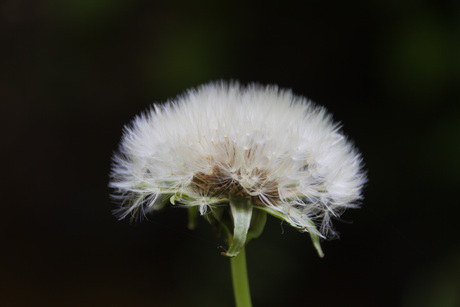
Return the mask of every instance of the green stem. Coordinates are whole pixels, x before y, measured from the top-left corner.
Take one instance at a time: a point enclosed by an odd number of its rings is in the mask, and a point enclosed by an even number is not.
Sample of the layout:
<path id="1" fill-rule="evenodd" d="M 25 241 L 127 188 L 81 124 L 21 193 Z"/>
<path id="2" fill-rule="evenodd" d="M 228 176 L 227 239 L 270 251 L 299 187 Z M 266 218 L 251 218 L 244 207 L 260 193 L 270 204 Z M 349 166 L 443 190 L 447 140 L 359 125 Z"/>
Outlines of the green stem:
<path id="1" fill-rule="evenodd" d="M 252 306 L 248 279 L 246 262 L 245 251 L 244 245 L 237 256 L 230 258 L 233 285 L 235 301 L 237 307 L 250 307 Z"/>

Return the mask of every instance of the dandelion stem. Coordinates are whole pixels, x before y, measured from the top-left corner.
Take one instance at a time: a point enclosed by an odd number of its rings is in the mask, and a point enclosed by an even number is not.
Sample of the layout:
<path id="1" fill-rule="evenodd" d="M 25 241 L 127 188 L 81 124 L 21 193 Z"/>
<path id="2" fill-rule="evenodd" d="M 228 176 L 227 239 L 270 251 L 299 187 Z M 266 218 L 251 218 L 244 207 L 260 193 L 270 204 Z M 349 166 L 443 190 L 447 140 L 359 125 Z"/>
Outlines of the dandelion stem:
<path id="1" fill-rule="evenodd" d="M 242 247 L 238 255 L 234 257 L 230 258 L 233 285 L 235 301 L 237 307 L 252 307 L 249 285 L 247 271 L 245 251 L 245 247 Z"/>

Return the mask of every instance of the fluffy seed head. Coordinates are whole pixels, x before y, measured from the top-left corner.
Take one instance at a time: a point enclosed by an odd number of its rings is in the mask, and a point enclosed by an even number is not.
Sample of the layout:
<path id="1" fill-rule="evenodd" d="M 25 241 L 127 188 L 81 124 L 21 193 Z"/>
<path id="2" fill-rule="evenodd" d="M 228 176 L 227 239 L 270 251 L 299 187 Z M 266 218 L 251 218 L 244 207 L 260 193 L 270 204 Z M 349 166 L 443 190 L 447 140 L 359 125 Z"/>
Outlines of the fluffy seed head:
<path id="1" fill-rule="evenodd" d="M 255 209 L 264 210 L 286 221 L 300 230 L 314 232 L 324 237 L 333 235 L 330 218 L 339 216 L 346 208 L 355 207 L 360 199 L 362 187 L 366 180 L 360 155 L 339 129 L 325 109 L 276 86 L 251 85 L 244 87 L 236 83 L 227 84 L 222 82 L 206 84 L 164 104 L 156 104 L 149 110 L 136 118 L 125 128 L 119 151 L 114 157 L 110 185 L 115 191 L 114 196 L 121 204 L 118 214 L 121 219 L 129 215 L 135 217 L 148 211 L 162 207 L 167 200 L 186 206 L 198 206 L 203 216 L 216 206 L 228 203 L 229 195 L 251 199 Z"/>

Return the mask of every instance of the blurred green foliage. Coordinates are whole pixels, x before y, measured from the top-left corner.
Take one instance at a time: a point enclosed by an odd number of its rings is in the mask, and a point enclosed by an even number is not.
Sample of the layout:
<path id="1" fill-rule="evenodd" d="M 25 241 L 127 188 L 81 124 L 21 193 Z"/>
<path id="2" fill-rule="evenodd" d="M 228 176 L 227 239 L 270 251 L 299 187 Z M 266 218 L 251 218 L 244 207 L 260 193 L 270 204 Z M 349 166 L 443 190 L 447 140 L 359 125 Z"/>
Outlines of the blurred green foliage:
<path id="1" fill-rule="evenodd" d="M 430 307 L 434 306 L 443 307 L 452 307 L 460 305 L 460 254 L 457 250 L 450 254 L 444 255 L 439 263 L 434 263 L 427 267 L 422 268 L 413 276 L 409 280 L 405 293 L 402 306 L 407 307 Z"/>

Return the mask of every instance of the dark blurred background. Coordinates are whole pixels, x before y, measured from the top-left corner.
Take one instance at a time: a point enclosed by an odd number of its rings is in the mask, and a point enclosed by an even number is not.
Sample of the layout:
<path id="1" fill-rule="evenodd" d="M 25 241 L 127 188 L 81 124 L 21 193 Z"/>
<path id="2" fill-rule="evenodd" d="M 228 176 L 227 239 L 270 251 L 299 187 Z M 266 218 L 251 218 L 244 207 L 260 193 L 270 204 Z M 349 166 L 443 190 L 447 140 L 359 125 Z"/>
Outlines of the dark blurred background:
<path id="1" fill-rule="evenodd" d="M 228 260 L 220 255 L 222 243 L 203 219 L 195 232 L 187 230 L 186 210 L 171 207 L 139 225 L 117 220 L 110 214 L 113 208 L 107 187 L 111 155 L 117 147 L 123 126 L 152 103 L 175 97 L 186 89 L 213 80 L 237 79 L 244 83 L 278 84 L 327 107 L 362 151 L 370 179 L 362 209 L 349 211 L 335 225 L 342 239 L 323 242 L 325 259 L 318 258 L 308 237 L 271 218 L 263 235 L 247 247 L 249 270 L 254 306 L 460 306 L 459 182 L 460 166 L 460 2 L 455 0 L 251 2 L 109 0 L 5 0 L 0 2 L 0 67 L 2 194 L 0 277 L 0 305 L 11 306 L 234 306 Z"/>

